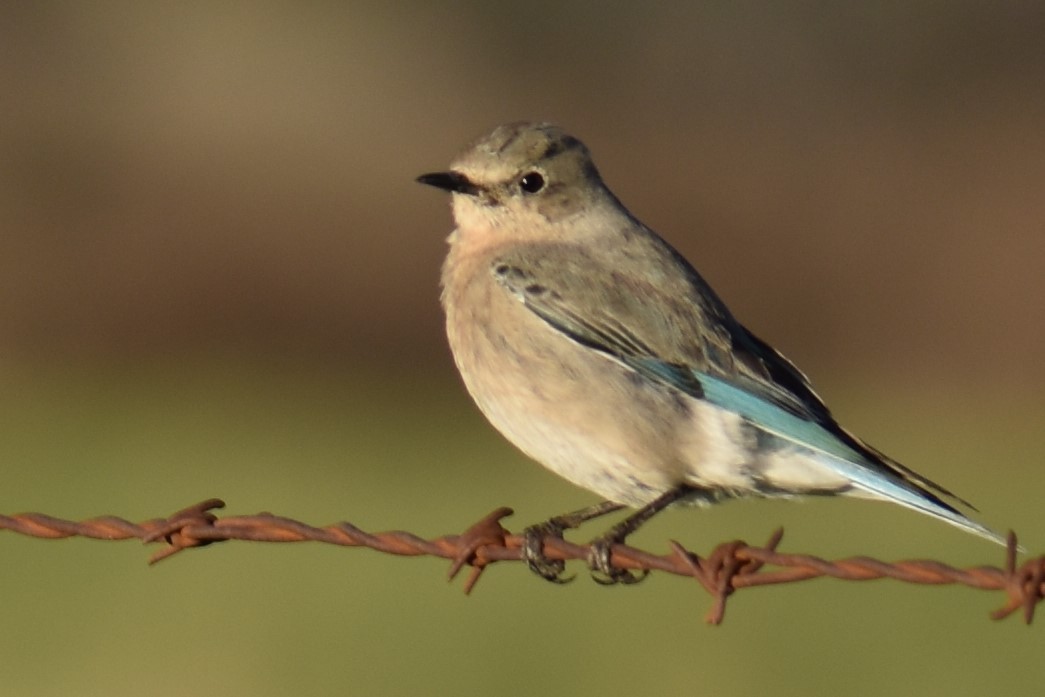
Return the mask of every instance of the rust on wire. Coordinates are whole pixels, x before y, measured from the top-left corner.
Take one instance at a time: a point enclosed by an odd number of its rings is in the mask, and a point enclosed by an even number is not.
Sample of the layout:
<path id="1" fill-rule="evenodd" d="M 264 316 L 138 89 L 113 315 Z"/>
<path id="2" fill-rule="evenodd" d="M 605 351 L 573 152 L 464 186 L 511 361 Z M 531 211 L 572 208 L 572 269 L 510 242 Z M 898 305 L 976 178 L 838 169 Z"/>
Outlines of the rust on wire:
<path id="1" fill-rule="evenodd" d="M 145 543 L 165 543 L 164 547 L 150 557 L 151 564 L 190 548 L 231 540 L 266 542 L 319 542 L 343 546 L 366 547 L 387 554 L 440 557 L 451 561 L 449 575 L 452 580 L 466 565 L 471 568 L 463 588 L 470 593 L 485 569 L 494 562 L 522 560 L 523 536 L 510 534 L 499 522 L 513 513 L 510 508 L 497 508 L 460 534 L 427 539 L 402 531 L 368 533 L 346 522 L 319 527 L 267 513 L 253 515 L 218 517 L 213 511 L 226 505 L 220 499 L 209 499 L 164 518 L 135 523 L 111 515 L 75 522 L 33 512 L 0 517 L 0 529 L 38 538 L 57 539 L 77 536 L 105 540 L 138 539 Z M 961 569 L 931 560 L 886 562 L 862 556 L 830 561 L 812 555 L 778 553 L 783 531 L 778 529 L 762 548 L 737 540 L 721 543 L 703 557 L 672 541 L 670 554 L 658 555 L 624 545 L 613 546 L 612 563 L 618 568 L 639 571 L 660 571 L 693 578 L 715 599 L 706 620 L 714 625 L 723 622 L 727 598 L 740 589 L 826 577 L 844 580 L 867 580 L 885 578 L 916 584 L 958 584 L 977 589 L 1003 591 L 1008 601 L 990 616 L 997 621 L 1021 610 L 1025 623 L 1031 624 L 1036 606 L 1045 598 L 1045 554 L 1017 564 L 1017 537 L 1010 531 L 1004 567 L 982 566 Z M 590 547 L 551 537 L 544 539 L 544 554 L 551 560 L 588 560 Z"/>

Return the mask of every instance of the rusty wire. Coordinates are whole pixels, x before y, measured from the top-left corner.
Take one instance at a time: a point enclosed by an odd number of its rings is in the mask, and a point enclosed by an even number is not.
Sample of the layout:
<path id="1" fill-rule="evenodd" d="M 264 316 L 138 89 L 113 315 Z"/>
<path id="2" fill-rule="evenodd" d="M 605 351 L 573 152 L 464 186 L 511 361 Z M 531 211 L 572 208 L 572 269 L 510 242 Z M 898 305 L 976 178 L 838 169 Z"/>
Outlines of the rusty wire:
<path id="1" fill-rule="evenodd" d="M 513 512 L 508 508 L 497 508 L 459 535 L 448 535 L 429 540 L 401 531 L 368 533 L 346 522 L 319 527 L 267 513 L 220 518 L 211 511 L 225 507 L 220 499 L 209 499 L 164 518 L 135 523 L 111 515 L 73 522 L 38 513 L 0 515 L 0 528 L 33 537 L 55 539 L 78 536 L 106 540 L 139 539 L 145 543 L 166 543 L 165 547 L 152 555 L 151 564 L 187 549 L 221 541 L 292 542 L 312 541 L 345 546 L 360 546 L 391 554 L 411 556 L 434 556 L 452 560 L 448 577 L 453 578 L 467 565 L 471 568 L 463 590 L 470 592 L 487 566 L 498 561 L 522 561 L 522 537 L 506 530 L 499 521 Z M 959 584 L 974 588 L 1003 591 L 1007 597 L 1005 605 L 990 614 L 993 619 L 1003 619 L 1021 608 L 1025 623 L 1031 624 L 1036 606 L 1045 598 L 1045 555 L 1026 560 L 1018 566 L 1016 534 L 1009 532 L 1005 567 L 982 566 L 961 569 L 931 560 L 885 562 L 861 556 L 832 561 L 813 556 L 776 552 L 784 531 L 778 529 L 763 548 L 737 540 L 719 544 L 704 558 L 671 541 L 671 554 L 657 555 L 624 545 L 614 545 L 611 560 L 616 568 L 643 571 L 660 571 L 694 578 L 715 600 L 706 620 L 713 625 L 723 622 L 727 598 L 738 589 L 826 577 L 857 581 L 883 578 L 928 585 Z M 544 554 L 552 560 L 587 560 L 591 548 L 552 537 L 544 539 Z"/>

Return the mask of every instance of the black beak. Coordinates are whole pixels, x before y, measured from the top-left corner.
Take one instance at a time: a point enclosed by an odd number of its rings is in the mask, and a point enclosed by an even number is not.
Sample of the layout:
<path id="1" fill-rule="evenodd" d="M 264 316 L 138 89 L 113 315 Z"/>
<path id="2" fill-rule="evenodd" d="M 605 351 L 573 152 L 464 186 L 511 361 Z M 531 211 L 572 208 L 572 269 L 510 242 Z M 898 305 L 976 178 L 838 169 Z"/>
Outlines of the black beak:
<path id="1" fill-rule="evenodd" d="M 417 182 L 455 193 L 464 194 L 474 196 L 479 194 L 479 188 L 474 184 L 464 175 L 457 172 L 449 171 L 451 172 L 440 172 L 424 174 L 416 178 Z"/>

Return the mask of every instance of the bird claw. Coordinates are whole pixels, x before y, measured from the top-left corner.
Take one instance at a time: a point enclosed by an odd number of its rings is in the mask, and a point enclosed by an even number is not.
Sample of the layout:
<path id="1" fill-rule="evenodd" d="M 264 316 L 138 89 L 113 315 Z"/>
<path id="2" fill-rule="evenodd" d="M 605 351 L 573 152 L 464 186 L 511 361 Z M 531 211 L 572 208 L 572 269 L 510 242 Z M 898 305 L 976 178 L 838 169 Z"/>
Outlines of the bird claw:
<path id="1" fill-rule="evenodd" d="M 523 557 L 531 571 L 550 582 L 558 584 L 564 584 L 573 581 L 576 576 L 564 576 L 566 561 L 548 558 L 543 552 L 544 542 L 546 538 L 563 539 L 564 527 L 552 521 L 542 523 L 527 527 L 523 532 L 524 539 L 522 549 Z"/>
<path id="2" fill-rule="evenodd" d="M 588 558 L 588 562 L 592 578 L 598 584 L 607 586 L 620 584 L 627 585 L 632 585 L 643 581 L 650 572 L 644 569 L 641 574 L 636 574 L 629 570 L 616 567 L 612 564 L 612 547 L 620 541 L 611 536 L 598 538 L 591 543 Z"/>

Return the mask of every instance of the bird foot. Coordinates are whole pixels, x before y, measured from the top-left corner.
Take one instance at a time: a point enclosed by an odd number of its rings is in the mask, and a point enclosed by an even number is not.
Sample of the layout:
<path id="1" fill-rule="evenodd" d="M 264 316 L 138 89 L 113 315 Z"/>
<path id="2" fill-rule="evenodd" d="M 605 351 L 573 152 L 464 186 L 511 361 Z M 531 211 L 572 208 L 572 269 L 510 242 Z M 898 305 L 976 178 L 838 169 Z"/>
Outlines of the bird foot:
<path id="1" fill-rule="evenodd" d="M 593 580 L 601 585 L 614 585 L 618 584 L 631 585 L 638 583 L 644 580 L 648 574 L 649 570 L 643 570 L 641 574 L 636 574 L 629 570 L 616 567 L 612 564 L 612 547 L 616 544 L 624 542 L 615 535 L 611 533 L 595 539 L 590 544 L 588 562 Z"/>
<path id="2" fill-rule="evenodd" d="M 565 564 L 563 560 L 551 559 L 546 556 L 543 550 L 545 540 L 549 538 L 562 540 L 564 530 L 569 527 L 553 519 L 542 523 L 530 526 L 524 529 L 522 551 L 523 557 L 531 571 L 548 581 L 559 584 L 564 584 L 574 580 L 574 576 L 564 576 Z"/>

